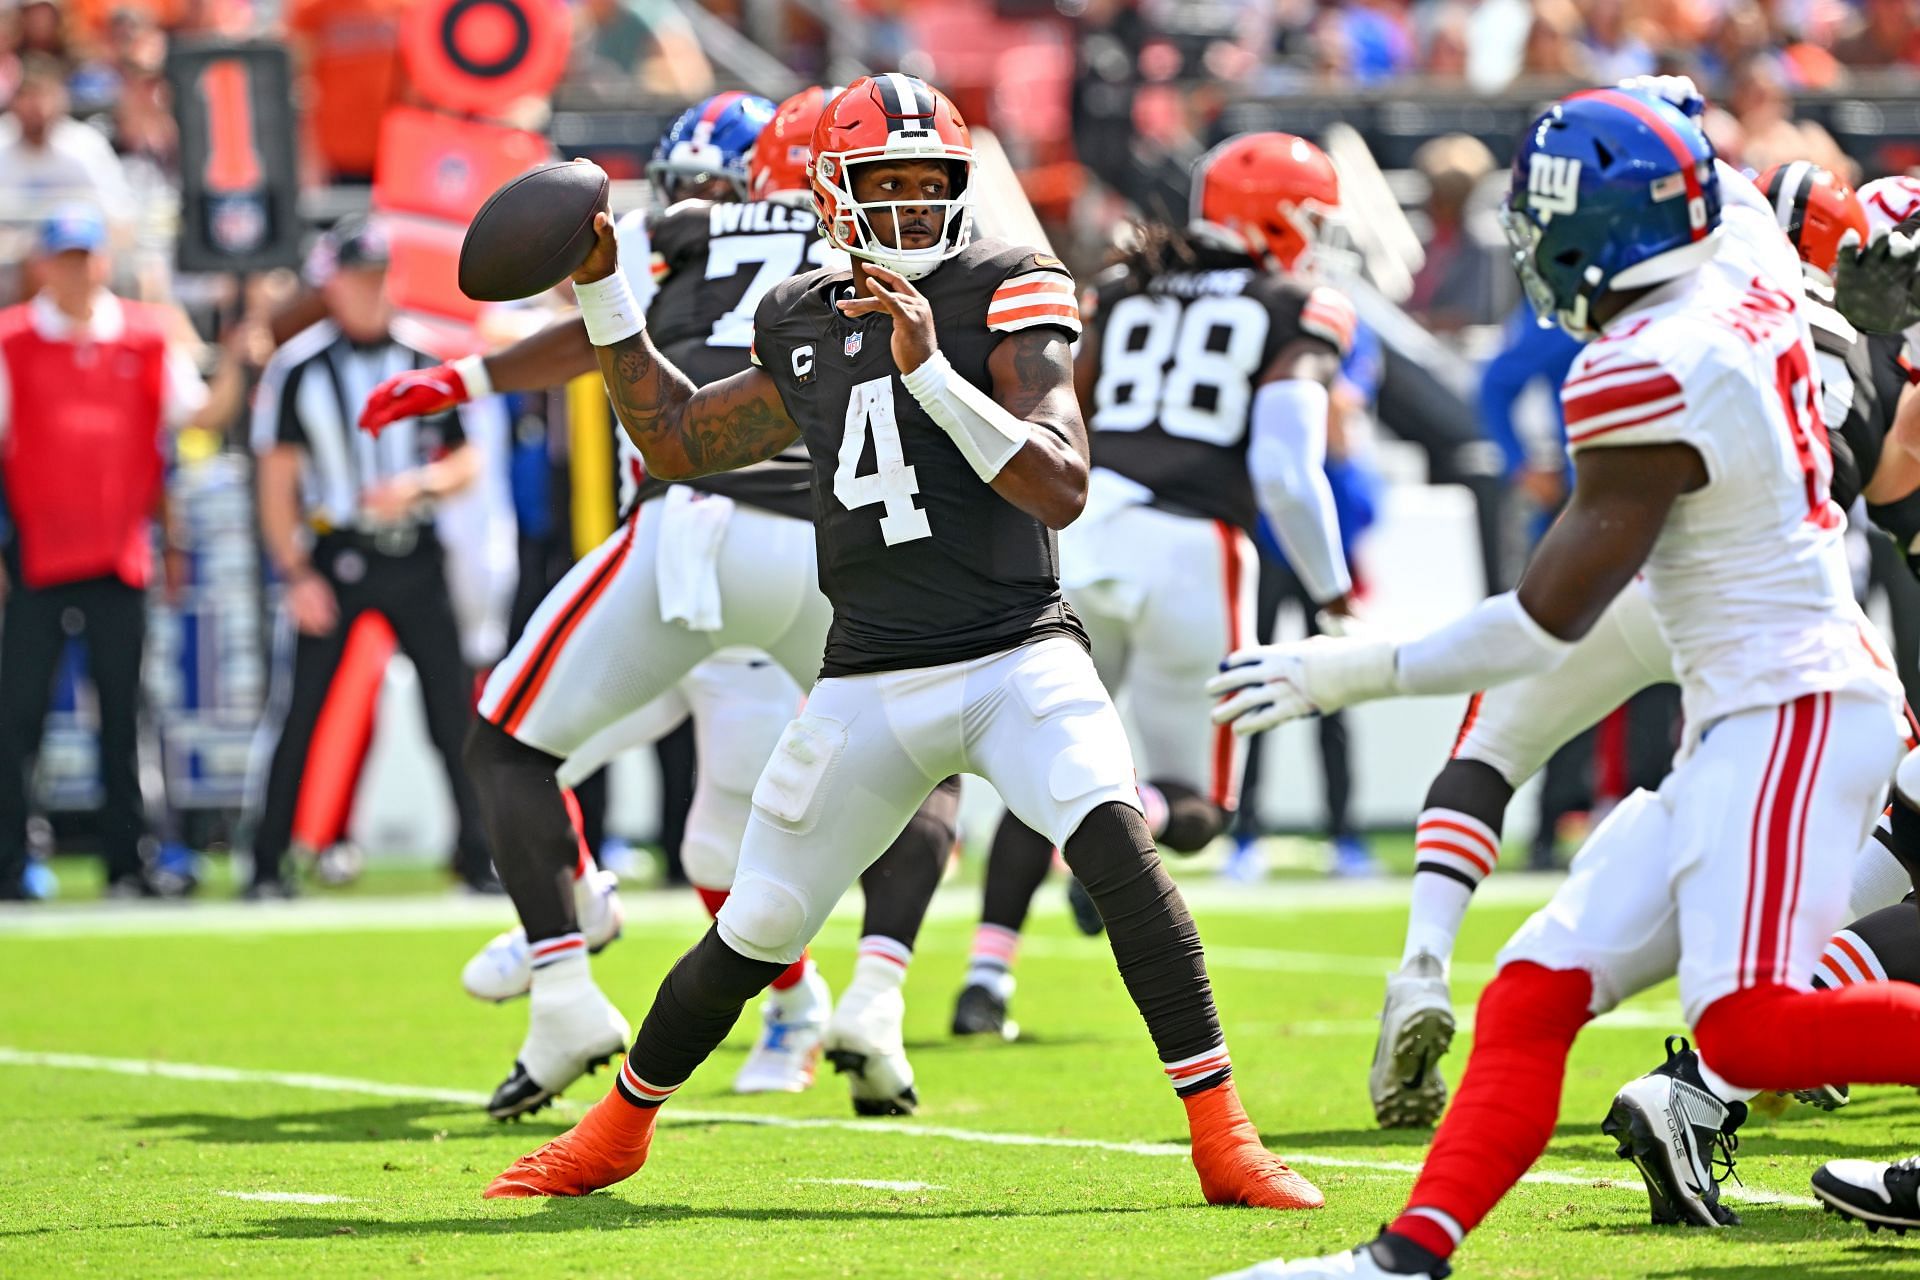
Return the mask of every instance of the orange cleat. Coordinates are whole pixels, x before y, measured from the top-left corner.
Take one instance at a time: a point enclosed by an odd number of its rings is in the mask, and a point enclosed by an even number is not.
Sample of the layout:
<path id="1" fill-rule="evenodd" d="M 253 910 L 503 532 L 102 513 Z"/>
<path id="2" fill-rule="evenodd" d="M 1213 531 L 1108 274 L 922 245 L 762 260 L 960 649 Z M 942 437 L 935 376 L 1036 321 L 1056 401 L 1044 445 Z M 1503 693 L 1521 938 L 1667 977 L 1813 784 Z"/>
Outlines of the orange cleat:
<path id="1" fill-rule="evenodd" d="M 1184 1098 L 1192 1137 L 1192 1157 L 1206 1201 L 1211 1204 L 1288 1210 L 1320 1208 L 1326 1200 L 1319 1190 L 1265 1148 L 1239 1100 L 1231 1078 L 1217 1087 Z"/>
<path id="2" fill-rule="evenodd" d="M 618 1095 L 617 1088 L 592 1107 L 576 1126 L 519 1159 L 486 1187 L 482 1198 L 519 1198 L 539 1196 L 581 1196 L 623 1180 L 639 1171 L 647 1158 L 658 1108 L 637 1108 Z"/>

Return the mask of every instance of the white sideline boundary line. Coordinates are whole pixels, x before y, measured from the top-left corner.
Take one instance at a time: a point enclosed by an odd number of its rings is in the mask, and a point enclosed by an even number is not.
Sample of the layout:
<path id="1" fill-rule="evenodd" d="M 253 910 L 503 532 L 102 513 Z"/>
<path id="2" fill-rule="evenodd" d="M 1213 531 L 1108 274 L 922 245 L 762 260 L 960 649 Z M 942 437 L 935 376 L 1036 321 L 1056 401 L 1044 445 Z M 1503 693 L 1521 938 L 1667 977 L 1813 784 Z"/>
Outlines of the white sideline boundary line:
<path id="1" fill-rule="evenodd" d="M 310 1205 L 355 1203 L 351 1197 L 320 1193 L 282 1192 L 267 1191 L 263 1192 L 247 1192 L 227 1190 L 221 1190 L 214 1193 L 220 1196 L 243 1201 Z"/>
<path id="2" fill-rule="evenodd" d="M 249 1084 L 481 1107 L 489 1100 L 485 1093 L 310 1073 L 288 1073 L 203 1064 L 117 1058 L 71 1053 L 28 1051 L 0 1045 L 0 1066 L 60 1069 L 210 1083 Z M 1095 1150 L 1147 1157 L 1188 1158 L 1189 1148 L 1175 1143 L 1135 1143 L 877 1121 L 794 1117 L 675 1108 L 663 1110 L 662 1120 L 678 1124 L 746 1124 L 780 1129 L 845 1131 L 999 1146 Z M 1418 1174 L 1420 1164 L 1362 1160 L 1289 1152 L 1280 1157 L 1290 1164 L 1400 1174 Z M 1598 1173 L 1532 1172 L 1523 1176 L 1523 1182 L 1643 1193 L 1641 1185 Z M 1722 1191 L 1725 1198 L 1753 1204 L 1818 1207 L 1819 1202 L 1810 1197 L 1735 1187 Z"/>

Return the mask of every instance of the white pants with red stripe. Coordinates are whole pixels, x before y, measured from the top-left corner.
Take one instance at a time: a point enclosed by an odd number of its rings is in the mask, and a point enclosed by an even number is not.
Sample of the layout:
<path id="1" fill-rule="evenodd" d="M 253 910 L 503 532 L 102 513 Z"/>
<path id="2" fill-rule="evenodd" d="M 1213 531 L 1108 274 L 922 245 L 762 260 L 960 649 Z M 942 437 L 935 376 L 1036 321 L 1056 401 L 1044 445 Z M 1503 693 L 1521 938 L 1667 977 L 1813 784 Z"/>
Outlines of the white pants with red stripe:
<path id="1" fill-rule="evenodd" d="M 1904 730 L 1895 709 L 1869 695 L 1809 694 L 1790 704 L 1741 712 L 1714 723 L 1655 793 L 1635 791 L 1594 831 L 1553 900 L 1526 923 L 1500 954 L 1500 962 L 1530 961 L 1549 968 L 1582 968 L 1592 975 L 1596 1014 L 1677 973 L 1684 1015 L 1690 1024 L 1713 1002 L 1737 990 L 1771 982 L 1806 990 L 1834 930 L 1845 921 L 1852 862 L 1878 813 L 1892 770 L 1904 752 Z"/>
<path id="2" fill-rule="evenodd" d="M 1134 505 L 1113 512 L 1078 534 L 1074 525 L 1062 539 L 1062 574 L 1066 597 L 1087 628 L 1101 680 L 1125 703 L 1137 736 L 1133 743 L 1144 777 L 1185 783 L 1228 810 L 1237 807 L 1246 743 L 1226 726 L 1213 726 L 1204 685 L 1228 653 L 1254 639 L 1258 563 L 1252 541 L 1235 526 Z"/>
<path id="3" fill-rule="evenodd" d="M 743 646 L 764 651 L 802 687 L 817 676 L 831 609 L 818 587 L 813 531 L 810 523 L 745 507 L 735 509 L 721 539 L 715 563 L 723 616 L 719 630 L 699 631 L 661 618 L 657 564 L 664 499 L 644 504 L 617 532 L 579 562 L 544 600 L 511 652 L 491 673 L 478 706 L 479 714 L 521 742 L 564 759 L 583 749 L 596 736 L 675 688 L 692 669 L 721 649 Z"/>
<path id="4" fill-rule="evenodd" d="M 691 883 L 699 889 L 726 890 L 732 885 L 739 847 L 751 812 L 751 792 L 780 735 L 802 704 L 801 689 L 786 671 L 760 651 L 741 648 L 724 651 L 700 663 L 668 693 L 601 732 L 563 762 L 557 774 L 561 786 L 573 787 L 621 751 L 652 744 L 691 716 L 698 767 L 682 845 L 682 865 Z"/>
<path id="5" fill-rule="evenodd" d="M 757 784 L 732 894 L 717 917 L 721 935 L 738 953 L 784 964 L 796 960 L 849 887 L 895 838 L 935 785 L 950 774 L 976 773 L 995 787 L 1015 817 L 1062 846 L 1094 808 L 1113 801 L 1139 808 L 1133 761 L 1117 711 L 1082 645 L 1063 637 L 1048 637 L 998 654 L 939 666 L 821 680 L 813 686 L 803 713 L 788 726 Z"/>
<path id="6" fill-rule="evenodd" d="M 1516 789 L 1538 771 L 1561 746 L 1599 721 L 1645 687 L 1675 680 L 1669 647 L 1658 628 L 1645 582 L 1637 579 L 1618 596 L 1595 625 L 1554 671 L 1492 688 L 1472 698 L 1451 758 L 1480 761 L 1494 768 Z"/>

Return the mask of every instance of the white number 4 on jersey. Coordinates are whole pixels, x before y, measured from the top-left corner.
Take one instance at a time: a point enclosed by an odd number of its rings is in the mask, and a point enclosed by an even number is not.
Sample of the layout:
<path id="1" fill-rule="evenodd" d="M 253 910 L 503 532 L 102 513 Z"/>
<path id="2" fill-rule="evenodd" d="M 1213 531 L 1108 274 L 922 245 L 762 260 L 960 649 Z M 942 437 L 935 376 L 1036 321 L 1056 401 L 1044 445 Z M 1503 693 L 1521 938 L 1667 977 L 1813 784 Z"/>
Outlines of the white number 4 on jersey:
<path id="1" fill-rule="evenodd" d="M 915 468 L 905 463 L 895 411 L 891 376 L 858 383 L 851 392 L 833 485 L 835 498 L 850 511 L 876 503 L 884 504 L 879 526 L 886 544 L 891 546 L 932 536 L 926 513 L 912 503 L 919 490 Z M 863 475 L 857 472 L 869 431 L 873 437 L 876 471 Z"/>

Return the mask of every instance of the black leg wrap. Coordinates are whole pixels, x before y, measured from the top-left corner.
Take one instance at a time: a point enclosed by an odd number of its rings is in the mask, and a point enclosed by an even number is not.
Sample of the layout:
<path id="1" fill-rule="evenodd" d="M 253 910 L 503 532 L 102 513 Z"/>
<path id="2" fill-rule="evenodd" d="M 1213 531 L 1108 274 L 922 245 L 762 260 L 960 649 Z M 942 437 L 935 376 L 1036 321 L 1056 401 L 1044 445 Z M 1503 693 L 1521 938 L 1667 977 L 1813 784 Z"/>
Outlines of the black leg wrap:
<path id="1" fill-rule="evenodd" d="M 1916 888 L 1920 890 L 1920 813 L 1911 808 L 1896 791 L 1892 798 L 1889 817 L 1890 830 L 1881 837 L 1883 843 L 1907 871 Z"/>
<path id="2" fill-rule="evenodd" d="M 1920 985 L 1920 915 L 1909 900 L 1877 910 L 1845 927 L 1864 943 L 1892 981 Z"/>
<path id="3" fill-rule="evenodd" d="M 1093 810 L 1066 842 L 1064 857 L 1101 912 L 1122 979 L 1147 1025 L 1162 1061 L 1179 1061 L 1218 1047 L 1222 1040 L 1197 928 L 1177 889 L 1164 870 L 1142 815 L 1129 805 L 1111 801 Z"/>
<path id="4" fill-rule="evenodd" d="M 1168 817 L 1159 842 L 1176 852 L 1186 854 L 1202 851 L 1227 827 L 1231 815 L 1194 788 L 1180 782 L 1152 779 L 1148 784 L 1160 792 L 1167 805 Z"/>
<path id="5" fill-rule="evenodd" d="M 723 942 L 712 925 L 700 940 L 676 962 L 662 983 L 627 1056 L 633 1073 L 649 1084 L 667 1088 L 682 1084 L 729 1034 L 746 1004 L 788 966 L 780 963 L 756 960 L 739 954 Z"/>
<path id="6" fill-rule="evenodd" d="M 463 752 L 465 765 L 474 787 L 499 877 L 511 898 L 530 941 L 537 942 L 574 932 L 578 928 L 572 887 L 577 855 L 576 837 L 556 780 L 559 759 L 518 741 L 487 720 L 475 718 L 468 733 Z"/>
<path id="7" fill-rule="evenodd" d="M 960 788 L 958 775 L 943 780 L 929 795 L 894 842 L 860 877 L 864 898 L 863 935 L 892 938 L 911 950 L 942 876 L 957 830 Z"/>
<path id="8" fill-rule="evenodd" d="M 1034 831 L 1009 812 L 1003 817 L 992 842 L 985 882 L 982 921 L 1017 932 L 1022 928 L 1032 900 L 1051 867 L 1054 846 L 1049 838 Z"/>
<path id="9" fill-rule="evenodd" d="M 1514 790 L 1495 768 L 1479 761 L 1455 759 L 1447 762 L 1433 781 L 1423 802 L 1423 808 L 1447 808 L 1468 814 L 1487 824 L 1496 834 L 1503 829 L 1505 812 Z"/>

